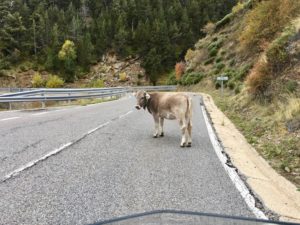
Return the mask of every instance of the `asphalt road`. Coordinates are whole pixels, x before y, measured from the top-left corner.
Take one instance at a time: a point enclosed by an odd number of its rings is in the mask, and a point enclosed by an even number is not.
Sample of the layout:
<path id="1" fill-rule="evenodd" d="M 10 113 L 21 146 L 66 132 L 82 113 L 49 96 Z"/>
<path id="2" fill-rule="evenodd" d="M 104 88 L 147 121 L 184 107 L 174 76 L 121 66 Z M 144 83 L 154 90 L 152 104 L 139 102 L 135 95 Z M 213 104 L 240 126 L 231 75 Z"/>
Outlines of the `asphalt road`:
<path id="1" fill-rule="evenodd" d="M 154 125 L 151 115 L 145 111 L 138 111 L 134 109 L 135 101 L 133 97 L 100 104 L 82 107 L 61 108 L 44 111 L 34 111 L 0 112 L 0 224 L 86 224 L 114 217 L 160 209 L 175 209 L 249 217 L 254 216 L 227 175 L 216 155 L 210 142 L 200 107 L 199 97 L 194 97 L 193 138 L 193 148 L 180 148 L 180 134 L 179 125 L 174 121 L 165 121 L 165 138 L 152 139 Z M 66 144 L 71 146 L 61 149 L 62 151 L 47 158 L 42 158 L 53 150 L 58 149 Z M 13 173 L 24 167 L 34 160 L 36 164 L 18 173 Z M 7 179 L 9 173 L 16 176 Z"/>

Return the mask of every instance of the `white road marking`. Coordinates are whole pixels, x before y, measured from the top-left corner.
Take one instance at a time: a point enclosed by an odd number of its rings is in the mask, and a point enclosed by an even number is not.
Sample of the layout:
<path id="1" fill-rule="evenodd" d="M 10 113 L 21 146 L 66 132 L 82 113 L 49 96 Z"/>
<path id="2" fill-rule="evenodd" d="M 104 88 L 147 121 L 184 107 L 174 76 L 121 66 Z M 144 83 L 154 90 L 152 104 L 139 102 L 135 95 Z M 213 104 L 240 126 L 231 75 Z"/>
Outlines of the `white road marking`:
<path id="1" fill-rule="evenodd" d="M 119 119 L 123 118 L 132 113 L 133 111 L 132 110 L 126 113 L 126 114 L 119 116 Z"/>
<path id="2" fill-rule="evenodd" d="M 106 126 L 110 124 L 113 121 L 109 121 L 107 122 L 102 124 L 84 134 L 76 140 L 60 146 L 60 147 L 49 152 L 45 155 L 35 160 L 29 162 L 15 170 L 6 175 L 1 181 L 2 182 L 4 182 L 16 176 L 25 170 L 26 170 L 32 167 L 38 163 L 47 159 L 48 158 L 57 154 L 76 143 L 84 138 L 89 135 Z M 133 112 L 134 111 L 130 111 L 120 116 L 119 115 L 119 119 L 123 118 Z"/>
<path id="3" fill-rule="evenodd" d="M 50 113 L 48 112 L 40 112 L 42 113 L 37 113 L 31 115 L 33 116 L 38 116 Z"/>
<path id="4" fill-rule="evenodd" d="M 57 148 L 38 159 L 31 161 L 8 174 L 6 175 L 2 181 L 3 182 L 11 178 L 16 176 L 17 175 L 21 172 L 32 167 L 37 164 L 37 163 L 46 159 L 53 155 L 54 155 L 60 152 L 64 149 L 72 145 L 72 143 L 70 142 L 66 144 L 61 146 L 62 147 Z"/>
<path id="5" fill-rule="evenodd" d="M 102 124 L 99 126 L 87 132 L 87 135 L 91 134 L 100 129 L 108 125 L 109 124 L 111 123 L 109 122 L 105 122 L 107 123 Z"/>
<path id="6" fill-rule="evenodd" d="M 11 117 L 9 118 L 1 119 L 0 121 L 7 121 L 21 118 L 19 117 Z"/>
<path id="7" fill-rule="evenodd" d="M 208 116 L 205 107 L 201 105 L 201 108 L 206 125 L 211 142 L 216 153 L 222 165 L 230 178 L 248 206 L 257 218 L 262 219 L 268 219 L 264 212 L 255 206 L 256 201 L 255 199 L 247 187 L 244 182 L 240 177 L 235 168 L 231 168 L 226 164 L 228 159 L 223 153 L 223 149 L 219 142 L 215 133 L 208 119 Z"/>

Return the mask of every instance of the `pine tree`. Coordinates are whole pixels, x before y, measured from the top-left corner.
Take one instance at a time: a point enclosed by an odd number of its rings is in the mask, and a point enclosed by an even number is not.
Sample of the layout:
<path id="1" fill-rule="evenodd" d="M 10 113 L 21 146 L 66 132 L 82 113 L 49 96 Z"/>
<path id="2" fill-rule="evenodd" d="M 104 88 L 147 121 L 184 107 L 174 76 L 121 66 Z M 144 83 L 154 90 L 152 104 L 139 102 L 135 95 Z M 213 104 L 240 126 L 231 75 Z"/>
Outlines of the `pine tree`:
<path id="1" fill-rule="evenodd" d="M 116 26 L 116 31 L 114 38 L 114 44 L 113 46 L 116 51 L 122 56 L 126 56 L 127 53 L 128 55 L 127 42 L 129 34 L 128 30 L 126 28 L 126 19 L 124 14 L 121 14 L 118 18 Z"/>
<path id="2" fill-rule="evenodd" d="M 1 25 L 0 34 L 0 51 L 3 56 L 9 61 L 15 63 L 19 61 L 22 53 L 22 46 L 24 34 L 26 30 L 23 24 L 22 18 L 19 12 L 14 12 L 12 2 L 5 0 L 0 3 L 0 27 Z"/>
<path id="3" fill-rule="evenodd" d="M 89 32 L 85 32 L 84 38 L 80 40 L 78 48 L 78 61 L 80 65 L 85 69 L 83 70 L 88 70 L 90 64 L 92 63 L 93 59 L 93 55 L 94 47 L 92 44 L 91 40 L 91 36 Z"/>
<path id="4" fill-rule="evenodd" d="M 58 58 L 58 54 L 60 46 L 59 39 L 59 29 L 57 24 L 55 24 L 52 29 L 51 36 L 50 40 L 51 39 L 49 47 L 48 47 L 46 52 L 47 56 L 45 64 L 45 67 L 49 70 L 58 71 L 60 67 L 60 62 Z"/>

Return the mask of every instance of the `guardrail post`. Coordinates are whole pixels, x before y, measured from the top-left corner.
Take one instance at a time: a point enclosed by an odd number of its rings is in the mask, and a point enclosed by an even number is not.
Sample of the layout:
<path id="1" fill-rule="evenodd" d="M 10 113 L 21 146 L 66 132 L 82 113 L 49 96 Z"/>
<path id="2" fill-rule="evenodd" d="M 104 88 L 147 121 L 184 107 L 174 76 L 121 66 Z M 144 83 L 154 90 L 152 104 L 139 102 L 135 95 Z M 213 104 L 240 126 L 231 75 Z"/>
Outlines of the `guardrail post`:
<path id="1" fill-rule="evenodd" d="M 68 99 L 68 105 L 72 104 L 71 103 L 71 99 Z M 68 93 L 69 98 L 71 95 L 71 93 Z"/>
<path id="2" fill-rule="evenodd" d="M 13 103 L 9 102 L 9 110 L 12 110 L 12 104 Z"/>
<path id="3" fill-rule="evenodd" d="M 46 100 L 42 100 L 42 108 L 45 109 L 46 108 L 45 101 Z M 44 93 L 42 93 L 41 96 L 44 96 Z"/>

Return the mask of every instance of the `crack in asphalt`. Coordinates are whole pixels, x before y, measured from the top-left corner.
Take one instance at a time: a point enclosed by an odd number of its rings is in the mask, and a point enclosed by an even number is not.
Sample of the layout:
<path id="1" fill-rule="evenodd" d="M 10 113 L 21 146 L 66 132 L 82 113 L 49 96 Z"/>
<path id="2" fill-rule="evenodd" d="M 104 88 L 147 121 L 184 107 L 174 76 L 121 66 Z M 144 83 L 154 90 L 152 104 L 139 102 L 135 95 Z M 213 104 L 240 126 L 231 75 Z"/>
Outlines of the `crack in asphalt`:
<path id="1" fill-rule="evenodd" d="M 31 144 L 25 146 L 25 147 L 18 151 L 12 153 L 14 154 L 11 155 L 15 155 L 26 151 L 30 148 L 32 147 L 35 148 L 43 141 L 45 140 L 43 139 L 41 139 Z"/>

